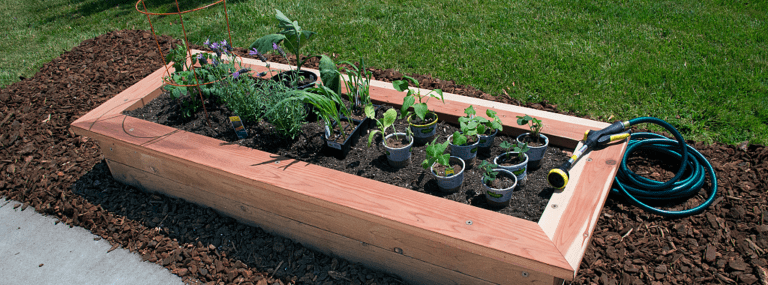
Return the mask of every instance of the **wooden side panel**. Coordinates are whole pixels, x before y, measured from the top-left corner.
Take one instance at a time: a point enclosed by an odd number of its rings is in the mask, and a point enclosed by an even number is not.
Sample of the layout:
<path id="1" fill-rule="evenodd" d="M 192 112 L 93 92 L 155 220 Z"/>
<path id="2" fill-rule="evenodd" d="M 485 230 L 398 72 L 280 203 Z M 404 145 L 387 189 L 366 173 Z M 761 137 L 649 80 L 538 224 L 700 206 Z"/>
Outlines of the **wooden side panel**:
<path id="1" fill-rule="evenodd" d="M 535 284 L 551 282 L 552 277 L 548 274 L 522 269 L 518 267 L 470 252 L 463 251 L 404 232 L 395 226 L 365 220 L 342 212 L 332 208 L 327 208 L 252 185 L 245 179 L 230 177 L 224 173 L 195 165 L 183 165 L 158 157 L 152 152 L 145 152 L 141 149 L 123 145 L 119 142 L 106 140 L 103 143 L 104 153 L 116 178 L 129 184 L 183 199 L 219 210 L 229 215 L 241 215 L 247 210 L 242 205 L 248 205 L 252 208 L 278 215 L 327 232 L 333 233 L 393 252 L 399 249 L 401 255 L 417 261 L 429 263 L 445 269 L 468 275 L 477 276 L 481 279 L 503 284 L 514 284 L 515 276 L 523 278 L 523 271 L 527 272 L 526 282 Z M 251 219 L 251 223 L 257 223 L 266 227 L 275 226 L 266 220 Z M 137 170 L 130 175 L 120 172 L 127 168 Z M 153 179 L 162 179 L 164 184 L 148 184 Z M 120 169 L 111 167 L 114 165 L 125 166 Z M 299 231 L 291 235 L 303 235 Z M 223 177 L 220 179 L 209 179 L 212 177 Z M 127 161 L 128 165 L 117 161 Z M 178 185 L 171 187 L 163 185 Z"/>
<path id="2" fill-rule="evenodd" d="M 238 200 L 233 200 L 198 188 L 185 185 L 111 160 L 106 160 L 115 178 L 123 183 L 141 188 L 147 191 L 160 193 L 179 198 L 204 206 L 212 208 L 225 215 L 235 218 L 244 223 L 261 227 L 271 233 L 289 238 L 311 248 L 329 255 L 339 256 L 348 260 L 365 264 L 372 268 L 400 276 L 408 282 L 414 284 L 494 284 L 481 279 L 418 260 L 402 254 L 312 226 L 304 222 L 285 217 L 275 213 L 268 212 Z M 541 285 L 546 281 L 541 280 Z"/>
<path id="3" fill-rule="evenodd" d="M 385 244 L 387 248 L 415 246 L 411 251 L 420 259 L 442 265 L 447 268 L 464 272 L 475 272 L 491 281 L 503 283 L 505 275 L 497 272 L 510 272 L 517 266 L 555 276 L 570 276 L 572 270 L 539 227 L 534 223 L 363 178 L 301 162 L 283 159 L 270 154 L 234 145 L 221 146 L 221 141 L 181 131 L 150 142 L 151 133 L 144 133 L 128 135 L 122 133 L 112 134 L 121 140 L 101 139 L 106 157 L 131 165 L 136 160 L 134 167 L 150 172 L 168 172 L 161 175 L 197 185 L 224 185 L 235 190 L 229 194 L 233 197 L 267 197 L 275 193 L 323 207 L 329 211 L 306 211 L 306 206 L 295 209 L 290 205 L 283 205 L 277 212 L 296 210 L 297 220 L 320 225 L 329 230 L 349 236 L 355 234 L 360 236 L 355 238 L 373 244 Z M 123 124 L 128 128 L 136 130 L 155 130 L 159 136 L 173 129 L 133 118 L 126 118 L 124 123 L 119 119 L 101 121 L 91 131 L 100 132 Z M 333 229 L 344 223 L 343 217 L 358 218 L 384 228 L 387 236 L 370 236 L 366 231 L 355 233 L 359 225 L 345 225 L 340 229 Z M 140 151 L 139 147 L 120 155 L 120 161 L 109 153 L 120 150 L 111 144 L 131 140 L 158 153 L 151 156 L 133 154 Z M 203 174 L 206 169 L 227 169 L 215 175 Z M 152 163 L 160 165 L 141 168 L 142 163 Z M 169 155 L 188 158 L 192 161 L 175 158 Z M 251 193 L 260 189 L 266 190 L 256 195 Z M 466 225 L 466 220 L 473 220 L 473 226 Z M 241 184 L 252 185 L 252 188 L 244 189 Z M 501 261 L 488 263 L 485 259 Z M 404 246 L 402 241 L 412 239 Z M 363 189 L 356 185 L 367 185 Z M 230 191 L 222 188 L 216 191 Z M 253 200 L 256 204 L 264 202 Z M 270 203 L 276 198 L 269 198 Z"/>

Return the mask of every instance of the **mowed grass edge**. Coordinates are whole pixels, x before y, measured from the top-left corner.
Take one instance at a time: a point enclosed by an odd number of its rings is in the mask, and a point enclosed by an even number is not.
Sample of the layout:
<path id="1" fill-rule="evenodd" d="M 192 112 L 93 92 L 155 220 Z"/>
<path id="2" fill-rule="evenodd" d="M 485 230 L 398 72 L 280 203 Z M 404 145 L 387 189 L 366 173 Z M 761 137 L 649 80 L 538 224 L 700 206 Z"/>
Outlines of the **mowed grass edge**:
<path id="1" fill-rule="evenodd" d="M 560 108 L 605 121 L 624 120 L 642 116 L 654 116 L 668 121 L 681 130 L 686 139 L 734 144 L 744 141 L 764 145 L 768 143 L 768 9 L 766 2 L 704 1 L 447 1 L 227 1 L 233 45 L 245 47 L 260 36 L 277 31 L 273 9 L 279 9 L 305 29 L 318 32 L 318 37 L 305 49 L 307 54 L 325 53 L 338 55 L 337 59 L 356 61 L 364 57 L 369 65 L 379 68 L 393 68 L 405 73 L 419 73 L 474 86 L 490 94 L 513 97 L 528 102 L 547 100 Z M 4 55 L 0 61 L 0 87 L 19 81 L 19 76 L 30 77 L 44 64 L 84 40 L 113 30 L 126 29 L 150 29 L 146 17 L 134 10 L 135 1 L 9 0 L 0 5 L 0 23 L 5 27 L 0 45 Z M 183 15 L 190 42 L 201 43 L 207 38 L 218 40 L 227 38 L 223 4 Z M 152 17 L 156 32 L 182 38 L 178 16 Z M 175 11 L 174 1 L 147 1 L 148 8 L 155 12 Z M 180 1 L 183 10 L 201 6 L 214 1 Z"/>

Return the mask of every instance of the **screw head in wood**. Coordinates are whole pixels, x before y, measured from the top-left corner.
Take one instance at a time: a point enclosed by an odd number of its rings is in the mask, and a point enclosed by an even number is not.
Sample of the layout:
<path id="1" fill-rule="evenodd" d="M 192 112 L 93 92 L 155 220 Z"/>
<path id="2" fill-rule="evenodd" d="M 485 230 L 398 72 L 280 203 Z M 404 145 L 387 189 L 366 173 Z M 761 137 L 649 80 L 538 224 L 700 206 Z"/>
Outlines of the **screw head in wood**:
<path id="1" fill-rule="evenodd" d="M 467 220 L 466 223 L 467 225 L 471 225 L 474 223 L 470 220 Z"/>
<path id="2" fill-rule="evenodd" d="M 524 271 L 522 272 L 522 276 L 527 278 L 529 275 L 529 273 Z"/>

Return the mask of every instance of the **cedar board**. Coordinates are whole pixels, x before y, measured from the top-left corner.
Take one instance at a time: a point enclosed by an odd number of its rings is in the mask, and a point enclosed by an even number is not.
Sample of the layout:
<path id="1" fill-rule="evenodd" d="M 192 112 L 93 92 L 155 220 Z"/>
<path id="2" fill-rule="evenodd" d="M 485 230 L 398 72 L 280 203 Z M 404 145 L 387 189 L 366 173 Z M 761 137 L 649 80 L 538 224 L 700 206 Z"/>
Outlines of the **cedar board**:
<path id="1" fill-rule="evenodd" d="M 123 111 L 141 107 L 161 93 L 162 77 L 173 69 L 161 68 L 72 123 L 74 132 L 97 140 L 114 177 L 121 182 L 146 190 L 184 199 L 213 209 L 244 222 L 292 239 L 314 249 L 401 276 L 404 280 L 416 284 L 551 284 L 574 278 L 591 237 L 627 143 L 619 143 L 584 156 L 571 171 L 571 179 L 565 190 L 555 192 L 538 223 L 528 221 L 337 171 L 247 148 L 123 115 Z M 599 130 L 610 124 L 494 102 L 445 93 L 445 104 L 433 100 L 429 105 L 444 121 L 454 122 L 470 104 L 482 115 L 488 107 L 496 110 L 504 125 L 504 134 L 515 135 L 525 132 L 516 124 L 516 116 L 527 114 L 541 119 L 552 145 L 573 149 L 586 130 Z M 399 106 L 405 93 L 394 90 L 389 82 L 371 81 L 372 101 Z M 243 63 L 252 67 L 254 73 L 268 70 L 263 62 L 243 58 Z M 288 65 L 269 63 L 272 70 L 288 70 Z"/>

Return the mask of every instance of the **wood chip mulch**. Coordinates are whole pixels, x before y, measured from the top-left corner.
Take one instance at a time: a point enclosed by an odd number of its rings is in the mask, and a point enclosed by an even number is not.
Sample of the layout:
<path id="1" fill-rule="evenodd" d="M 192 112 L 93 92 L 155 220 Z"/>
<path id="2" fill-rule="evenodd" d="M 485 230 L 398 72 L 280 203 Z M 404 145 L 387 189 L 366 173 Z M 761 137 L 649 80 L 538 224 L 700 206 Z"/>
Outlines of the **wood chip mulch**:
<path id="1" fill-rule="evenodd" d="M 75 136 L 67 129 L 70 123 L 160 67 L 161 63 L 154 40 L 148 31 L 126 30 L 111 32 L 86 41 L 42 67 L 38 73 L 0 90 L 0 195 L 23 203 L 21 209 L 31 206 L 40 212 L 56 217 L 64 223 L 85 228 L 113 244 L 141 255 L 144 260 L 162 265 L 189 283 L 224 284 L 403 284 L 397 277 L 316 252 L 285 238 L 273 236 L 256 227 L 246 226 L 212 211 L 180 200 L 149 194 L 116 182 L 112 178 L 96 143 L 88 138 Z M 716 202 L 702 214 L 682 219 L 668 219 L 646 213 L 619 197 L 610 196 L 603 210 L 591 242 L 574 283 L 619 284 L 768 284 L 768 231 L 766 202 L 768 186 L 768 147 L 745 144 L 738 146 L 689 142 L 714 164 L 720 185 Z M 417 74 L 423 88 L 441 88 L 447 92 L 522 105 L 517 100 L 485 94 L 474 88 Z M 669 176 L 670 170 L 655 166 L 652 158 L 635 158 L 634 165 L 650 177 L 660 179 Z M 397 71 L 372 69 L 377 79 L 399 79 L 402 75 Z M 525 106 L 559 113 L 554 104 L 543 102 Z M 160 43 L 166 51 L 173 40 L 164 36 Z M 285 62 L 280 58 L 271 56 L 269 60 Z"/>

